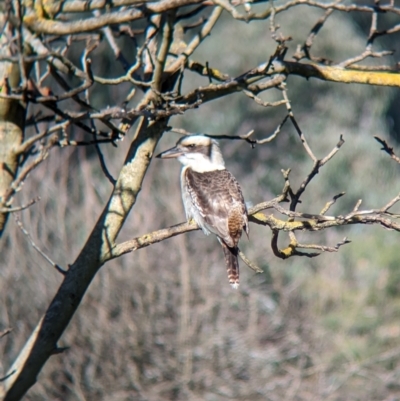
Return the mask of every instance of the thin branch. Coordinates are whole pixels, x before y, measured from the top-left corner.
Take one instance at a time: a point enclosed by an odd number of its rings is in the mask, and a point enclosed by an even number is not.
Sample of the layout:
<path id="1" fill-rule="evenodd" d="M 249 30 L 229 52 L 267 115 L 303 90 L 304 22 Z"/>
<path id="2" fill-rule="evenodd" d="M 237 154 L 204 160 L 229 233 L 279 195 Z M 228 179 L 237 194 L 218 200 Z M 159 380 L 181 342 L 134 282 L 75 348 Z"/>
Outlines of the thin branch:
<path id="1" fill-rule="evenodd" d="M 145 7 L 140 8 L 133 8 L 119 11 L 107 12 L 98 17 L 91 17 L 84 19 L 70 21 L 66 22 L 58 20 L 39 18 L 31 13 L 30 18 L 25 18 L 25 24 L 36 33 L 55 35 L 69 35 L 78 33 L 91 32 L 102 28 L 106 26 L 117 25 L 128 22 L 145 18 L 149 15 L 154 14 L 158 14 L 184 6 L 198 4 L 204 0 L 159 0 L 161 1 L 148 3 Z M 88 11 L 86 9 L 82 11 Z"/>
<path id="2" fill-rule="evenodd" d="M 103 144 L 107 143 L 112 144 L 116 147 L 115 140 L 114 138 L 104 139 L 100 139 L 88 141 L 80 141 L 70 140 L 66 138 L 59 140 L 56 145 L 60 147 L 71 146 L 87 146 Z"/>
<path id="3" fill-rule="evenodd" d="M 274 60 L 272 63 L 274 73 L 298 75 L 308 79 L 312 77 L 326 81 L 345 83 L 356 83 L 370 85 L 389 86 L 400 87 L 400 74 L 394 74 L 389 72 L 375 71 L 365 71 L 346 69 L 339 66 L 325 66 L 318 64 L 304 63 L 278 60 Z"/>
<path id="4" fill-rule="evenodd" d="M 22 206 L 16 207 L 4 208 L 0 208 L 0 213 L 9 213 L 18 212 L 24 210 L 28 208 L 37 202 L 41 199 L 40 197 L 36 197 L 28 202 L 28 203 Z M 1 335 L 0 337 L 1 339 Z"/>
<path id="5" fill-rule="evenodd" d="M 381 150 L 385 151 L 393 160 L 400 164 L 400 157 L 398 157 L 395 153 L 392 146 L 391 148 L 386 141 L 377 136 L 374 136 L 374 137 L 382 146 Z"/>
<path id="6" fill-rule="evenodd" d="M 385 206 L 380 209 L 380 212 L 384 213 L 386 212 L 397 203 L 400 201 L 400 194 L 399 194 L 385 205 Z"/>
<path id="7" fill-rule="evenodd" d="M 107 260 L 116 258 L 117 257 L 162 241 L 187 232 L 194 231 L 199 229 L 198 225 L 193 221 L 178 224 L 164 229 L 158 230 L 148 234 L 124 242 L 116 245 L 110 250 L 110 254 L 107 256 Z"/>
<path id="8" fill-rule="evenodd" d="M 115 59 L 120 62 L 125 72 L 127 72 L 129 68 L 129 63 L 117 43 L 113 35 L 111 28 L 107 26 L 101 29 L 110 47 L 114 54 Z M 99 10 L 95 10 L 94 9 L 93 14 L 97 18 L 101 16 L 101 14 Z"/>
<path id="9" fill-rule="evenodd" d="M 271 207 L 278 211 L 278 212 L 291 218 L 300 218 L 310 220 L 315 220 L 318 222 L 327 221 L 331 221 L 335 220 L 335 217 L 331 216 L 326 216 L 322 214 L 313 214 L 298 212 L 286 209 L 281 206 L 280 206 L 278 202 L 274 200 L 270 207 L 269 208 Z M 268 208 L 263 208 L 266 209 Z"/>
<path id="10" fill-rule="evenodd" d="M 66 121 L 59 124 L 54 125 L 54 126 L 35 135 L 26 140 L 15 150 L 15 154 L 17 155 L 21 155 L 24 153 L 28 152 L 31 147 L 37 142 L 50 135 L 55 133 L 56 132 L 61 130 L 65 130 L 70 123 L 69 121 Z"/>
<path id="11" fill-rule="evenodd" d="M 189 30 L 202 26 L 208 20 L 203 16 L 202 16 L 197 19 L 199 20 L 189 23 L 188 23 L 182 26 L 183 33 L 187 33 Z"/>
<path id="12" fill-rule="evenodd" d="M 268 102 L 264 101 L 256 95 L 250 91 L 245 89 L 243 89 L 242 92 L 248 97 L 252 99 L 258 104 L 264 107 L 276 107 L 286 103 L 286 101 L 285 100 L 281 100 L 273 102 Z"/>
<path id="13" fill-rule="evenodd" d="M 291 121 L 307 153 L 314 163 L 318 162 L 316 158 L 308 144 L 306 139 L 299 126 L 294 116 L 291 105 L 287 93 L 286 84 L 282 83 L 281 87 L 284 99 L 288 112 Z"/>
<path id="14" fill-rule="evenodd" d="M 256 144 L 260 145 L 263 144 L 268 143 L 275 139 L 284 124 L 287 121 L 288 117 L 287 115 L 282 122 L 277 127 L 273 134 L 266 138 L 262 139 L 252 139 L 251 137 L 256 131 L 252 130 L 247 133 L 248 134 L 232 136 L 234 135 L 216 135 L 203 133 L 203 135 L 215 139 L 239 140 L 243 140 L 248 143 L 254 148 Z M 182 135 L 187 136 L 196 134 L 180 128 L 168 127 L 168 131 L 175 132 Z"/>
<path id="15" fill-rule="evenodd" d="M 233 18 L 247 22 L 254 20 L 261 20 L 269 18 L 273 12 L 277 14 L 299 5 L 307 5 L 326 10 L 332 9 L 344 12 L 353 12 L 357 11 L 361 12 L 372 13 L 376 11 L 383 12 L 391 12 L 400 16 L 400 9 L 390 4 L 381 6 L 371 5 L 362 5 L 352 4 L 348 5 L 340 4 L 336 1 L 330 3 L 311 0 L 295 0 L 289 1 L 281 6 L 270 7 L 265 10 L 258 13 L 250 13 L 242 14 L 235 9 L 227 0 L 219 0 L 213 2 L 218 4 L 231 14 Z"/>
<path id="16" fill-rule="evenodd" d="M 110 182 L 114 187 L 116 183 L 116 181 L 112 175 L 109 172 L 106 165 L 103 154 L 102 153 L 98 141 L 97 143 L 96 141 L 95 146 L 99 159 L 101 168 L 106 177 Z"/>
<path id="17" fill-rule="evenodd" d="M 278 125 L 273 134 L 272 134 L 268 137 L 262 140 L 260 140 L 256 143 L 261 144 L 262 144 L 270 142 L 275 139 L 280 132 L 284 124 L 285 124 L 289 117 L 289 115 L 287 114 L 279 125 Z"/>
<path id="18" fill-rule="evenodd" d="M 334 196 L 332 200 L 326 203 L 326 204 L 323 208 L 320 213 L 320 215 L 325 215 L 325 213 L 329 210 L 332 205 L 336 203 L 337 199 L 338 199 L 346 194 L 344 193 L 346 192 L 342 192 Z"/>
<path id="19" fill-rule="evenodd" d="M 38 156 L 28 165 L 23 168 L 18 174 L 18 175 L 7 190 L 3 196 L 2 203 L 7 204 L 14 194 L 20 190 L 25 180 L 32 170 L 33 170 L 47 158 L 50 149 L 58 143 L 58 139 L 56 135 L 53 135 L 48 141 L 48 142 L 41 150 Z"/>
<path id="20" fill-rule="evenodd" d="M 329 160 L 333 158 L 333 157 L 340 149 L 345 142 L 343 138 L 343 135 L 340 135 L 339 141 L 329 154 L 321 160 L 319 166 L 321 167 L 325 165 Z"/>
<path id="21" fill-rule="evenodd" d="M 361 65 L 357 64 L 353 64 L 351 68 L 353 69 L 351 70 L 366 71 L 375 71 L 398 72 L 400 71 L 400 63 L 396 63 L 396 64 L 391 66 L 389 65 L 369 66 Z"/>
<path id="22" fill-rule="evenodd" d="M 197 15 L 199 12 L 203 11 L 206 7 L 207 6 L 203 4 L 195 8 L 189 12 L 183 14 L 179 14 L 177 17 L 177 21 L 180 21 L 184 19 L 188 19 L 193 17 Z"/>
<path id="23" fill-rule="evenodd" d="M 313 61 L 318 62 L 324 61 L 323 60 L 311 56 L 310 51 L 314 40 L 316 36 L 322 28 L 329 17 L 334 11 L 333 9 L 328 9 L 323 16 L 318 19 L 316 23 L 315 23 L 302 47 L 296 51 L 296 52 L 293 56 L 296 60 L 300 60 L 305 57 Z"/>
<path id="24" fill-rule="evenodd" d="M 57 347 L 59 346 L 55 347 L 52 351 L 52 355 L 57 355 L 62 353 L 70 349 L 70 347 L 66 346 L 68 347 Z"/>
<path id="25" fill-rule="evenodd" d="M 296 244 L 296 248 L 308 249 L 312 249 L 319 250 L 323 252 L 337 252 L 341 246 L 351 243 L 351 241 L 345 237 L 342 241 L 338 242 L 334 247 L 324 246 L 325 245 L 307 244 L 302 244 L 298 243 Z"/>
<path id="26" fill-rule="evenodd" d="M 391 28 L 381 31 L 375 31 L 375 38 L 380 36 L 387 35 L 394 33 L 396 33 L 400 31 L 400 24 L 397 24 Z"/>
<path id="27" fill-rule="evenodd" d="M 0 339 L 7 335 L 8 334 L 14 329 L 11 328 L 8 328 L 4 329 L 4 330 L 0 332 Z"/>
<path id="28" fill-rule="evenodd" d="M 215 80 L 222 82 L 226 81 L 230 79 L 230 75 L 220 72 L 218 69 L 203 65 L 201 63 L 188 59 L 186 64 L 186 68 L 199 74 L 199 75 L 209 77 Z"/>
<path id="29" fill-rule="evenodd" d="M 215 25 L 222 13 L 223 9 L 220 7 L 215 7 L 207 21 L 203 26 L 199 33 L 197 34 L 183 51 L 171 65 L 169 65 L 167 70 L 172 73 L 178 70 L 181 66 L 181 64 L 185 63 L 190 56 L 202 42 L 210 33 L 212 29 Z"/>
<path id="30" fill-rule="evenodd" d="M 66 0 L 61 4 L 57 2 L 53 3 L 45 3 L 44 5 L 47 12 L 54 15 L 60 12 L 61 10 L 65 13 L 78 13 L 91 11 L 99 9 L 100 11 L 106 7 L 115 8 L 126 6 L 140 6 L 149 3 L 153 2 L 155 0 L 91 0 L 89 4 L 86 0 Z"/>
<path id="31" fill-rule="evenodd" d="M 245 254 L 241 251 L 239 249 L 239 253 L 238 253 L 243 262 L 254 271 L 257 273 L 263 273 L 263 270 L 253 262 L 247 258 Z"/>
<path id="32" fill-rule="evenodd" d="M 8 374 L 5 376 L 0 378 L 0 382 L 2 382 L 6 380 L 14 374 L 16 373 L 16 370 L 11 371 L 9 374 Z"/>
<path id="33" fill-rule="evenodd" d="M 163 33 L 162 40 L 156 60 L 156 64 L 152 80 L 152 89 L 157 92 L 161 92 L 162 80 L 162 76 L 170 47 L 173 39 L 173 24 L 175 20 L 175 13 L 169 12 L 166 17 L 163 27 Z"/>
<path id="34" fill-rule="evenodd" d="M 299 202 L 301 196 L 312 179 L 319 173 L 319 169 L 324 166 L 327 162 L 333 158 L 333 157 L 339 150 L 344 143 L 344 140 L 341 134 L 339 141 L 333 149 L 327 156 L 320 160 L 317 159 L 315 160 L 311 171 L 303 181 L 299 188 L 296 192 L 291 194 L 292 201 L 291 202 L 291 206 L 290 208 L 293 212 Z"/>
<path id="35" fill-rule="evenodd" d="M 393 55 L 395 51 L 387 51 L 373 52 L 371 49 L 367 48 L 364 52 L 359 55 L 352 58 L 346 60 L 341 63 L 337 64 L 338 67 L 346 68 L 354 64 L 364 60 L 370 57 L 371 58 L 381 58 L 387 56 Z"/>
<path id="36" fill-rule="evenodd" d="M 36 245 L 28 231 L 26 230 L 22 224 L 22 223 L 17 215 L 14 215 L 16 223 L 21 230 L 28 239 L 32 247 L 48 262 L 60 273 L 65 276 L 68 272 L 60 267 L 59 265 L 52 261 L 50 257 L 47 255 Z"/>
<path id="37" fill-rule="evenodd" d="M 312 249 L 316 249 L 321 251 L 336 252 L 341 246 L 350 242 L 347 238 L 332 247 L 320 245 L 308 244 L 299 244 L 293 235 L 292 240 L 288 247 L 280 250 L 277 244 L 279 232 L 282 231 L 294 232 L 299 230 L 304 231 L 320 231 L 331 227 L 335 227 L 353 224 L 379 224 L 386 228 L 392 229 L 400 232 L 400 224 L 394 222 L 385 216 L 387 213 L 387 209 L 400 200 L 400 194 L 381 209 L 359 211 L 357 206 L 351 212 L 344 216 L 331 216 L 317 215 L 295 212 L 280 207 L 276 202 L 283 201 L 286 195 L 282 194 L 281 196 L 271 201 L 258 204 L 249 210 L 249 221 L 257 224 L 269 226 L 272 231 L 271 247 L 275 255 L 280 258 L 285 259 L 292 256 L 299 256 L 314 257 L 319 255 L 319 253 L 312 254 L 299 252 L 296 248 Z M 192 220 L 191 221 L 179 224 L 152 232 L 114 246 L 107 257 L 107 260 L 115 258 L 127 253 L 146 247 L 153 244 L 181 234 L 199 229 L 198 225 Z M 302 218 L 306 221 L 284 221 L 276 218 L 272 215 L 267 216 L 259 211 L 268 207 L 273 207 L 280 212 L 292 218 Z M 342 195 L 340 194 L 335 197 L 337 199 Z"/>

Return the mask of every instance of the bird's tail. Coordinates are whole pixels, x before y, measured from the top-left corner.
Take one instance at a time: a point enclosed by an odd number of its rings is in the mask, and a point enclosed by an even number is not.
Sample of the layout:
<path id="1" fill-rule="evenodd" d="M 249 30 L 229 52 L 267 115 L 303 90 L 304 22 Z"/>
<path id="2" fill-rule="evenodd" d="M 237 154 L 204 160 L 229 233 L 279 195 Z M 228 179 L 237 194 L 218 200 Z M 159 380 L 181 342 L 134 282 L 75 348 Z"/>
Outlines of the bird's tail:
<path id="1" fill-rule="evenodd" d="M 238 251 L 239 251 L 238 247 L 228 247 L 222 240 L 221 242 L 224 253 L 229 282 L 233 288 L 237 289 L 239 286 L 239 272 Z"/>

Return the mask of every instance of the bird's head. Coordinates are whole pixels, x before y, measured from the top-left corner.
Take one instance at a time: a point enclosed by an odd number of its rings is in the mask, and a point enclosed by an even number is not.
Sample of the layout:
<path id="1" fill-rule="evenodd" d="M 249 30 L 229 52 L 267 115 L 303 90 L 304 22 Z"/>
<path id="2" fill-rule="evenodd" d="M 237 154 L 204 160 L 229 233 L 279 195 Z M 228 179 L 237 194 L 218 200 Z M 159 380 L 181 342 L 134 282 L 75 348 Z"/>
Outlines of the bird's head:
<path id="1" fill-rule="evenodd" d="M 190 136 L 182 137 L 176 144 L 176 146 L 157 155 L 156 158 L 177 158 L 184 166 L 188 166 L 193 170 L 199 172 L 204 172 L 208 171 L 221 170 L 225 169 L 225 164 L 217 141 L 209 137 L 202 135 L 192 135 Z"/>

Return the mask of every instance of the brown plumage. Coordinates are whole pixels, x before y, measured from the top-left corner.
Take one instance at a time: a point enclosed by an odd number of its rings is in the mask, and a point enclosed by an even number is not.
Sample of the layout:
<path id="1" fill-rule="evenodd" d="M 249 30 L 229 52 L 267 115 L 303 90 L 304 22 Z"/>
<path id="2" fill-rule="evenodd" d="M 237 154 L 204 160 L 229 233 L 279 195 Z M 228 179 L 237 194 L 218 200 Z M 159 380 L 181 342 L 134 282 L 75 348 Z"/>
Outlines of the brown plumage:
<path id="1" fill-rule="evenodd" d="M 184 177 L 188 193 L 194 206 L 201 218 L 196 218 L 196 210 L 193 214 L 193 217 L 202 228 L 217 235 L 223 247 L 228 274 L 229 281 L 232 286 L 236 288 L 239 284 L 238 243 L 243 230 L 248 234 L 248 221 L 246 208 L 240 186 L 232 174 L 227 169 L 200 173 L 194 171 L 190 168 L 185 168 Z"/>

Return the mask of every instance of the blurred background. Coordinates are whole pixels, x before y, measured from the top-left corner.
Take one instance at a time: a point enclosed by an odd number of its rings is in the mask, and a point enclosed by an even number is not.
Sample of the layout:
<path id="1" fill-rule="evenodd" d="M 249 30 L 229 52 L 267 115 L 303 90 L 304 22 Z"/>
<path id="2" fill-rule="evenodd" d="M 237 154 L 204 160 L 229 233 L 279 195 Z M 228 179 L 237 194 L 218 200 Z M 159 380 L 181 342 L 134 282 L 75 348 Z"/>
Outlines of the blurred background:
<path id="1" fill-rule="evenodd" d="M 352 242 L 335 253 L 325 253 L 314 259 L 294 258 L 284 261 L 272 256 L 270 230 L 251 224 L 249 240 L 242 238 L 241 249 L 265 271 L 258 275 L 242 264 L 240 290 L 232 290 L 227 280 L 222 251 L 215 238 L 194 231 L 124 256 L 103 266 L 58 345 L 70 347 L 64 354 L 54 356 L 45 366 L 36 385 L 27 393 L 26 400 L 147 400 L 151 401 L 178 400 L 400 400 L 400 277 L 398 233 L 371 226 L 347 227 L 309 234 L 298 234 L 298 240 L 333 246 L 347 236 Z M 385 137 L 400 155 L 400 94 L 397 89 L 332 83 L 289 76 L 288 91 L 295 116 L 317 158 L 327 155 L 342 134 L 346 142 L 337 155 L 323 168 L 302 197 L 301 212 L 316 213 L 339 192 L 347 192 L 328 213 L 338 215 L 350 212 L 359 198 L 364 209 L 380 208 L 399 193 L 398 165 L 382 152 L 373 135 Z M 20 205 L 39 195 L 42 200 L 21 214 L 21 220 L 37 245 L 59 265 L 67 267 L 77 256 L 112 191 L 93 148 L 54 149 L 48 159 L 30 176 L 15 202 Z M 0 331 L 10 326 L 14 330 L 0 341 L 0 374 L 11 364 L 54 295 L 63 278 L 32 247 L 11 217 L 0 246 Z M 273 142 L 254 148 L 241 141 L 221 141 L 221 148 L 229 168 L 241 183 L 246 200 L 253 205 L 280 194 L 284 183 L 281 170 L 291 168 L 291 181 L 295 190 L 313 166 L 289 122 Z M 235 77 L 267 60 L 276 48 L 269 31 L 269 21 L 240 22 L 226 13 L 192 58 Z M 173 118 L 169 125 L 197 133 L 241 135 L 254 128 L 257 139 L 270 135 L 285 116 L 285 108 L 263 108 L 239 92 Z M 120 236 L 120 242 L 185 220 L 180 194 L 178 161 L 153 160 L 137 202 Z M 313 54 L 339 62 L 364 51 L 370 21 L 367 15 L 333 13 L 313 43 Z M 302 43 L 323 11 L 299 6 L 276 17 L 283 34 L 292 36 L 288 56 Z M 95 74 L 117 76 L 119 68 L 105 42 L 93 54 Z M 109 171 L 116 177 L 126 154 L 134 128 L 118 147 L 102 146 Z M 116 103 L 130 90 L 123 86 L 99 88 L 92 97 L 99 108 Z M 399 49 L 400 33 L 378 39 L 376 44 L 386 49 Z M 208 79 L 187 72 L 184 90 L 208 84 Z M 173 145 L 180 136 L 166 132 L 158 147 L 159 152 Z M 279 91 L 262 93 L 263 100 L 280 100 Z M 129 42 L 120 42 L 129 55 Z M 395 64 L 396 54 L 384 63 Z M 281 234 L 282 247 L 289 239 Z"/>

